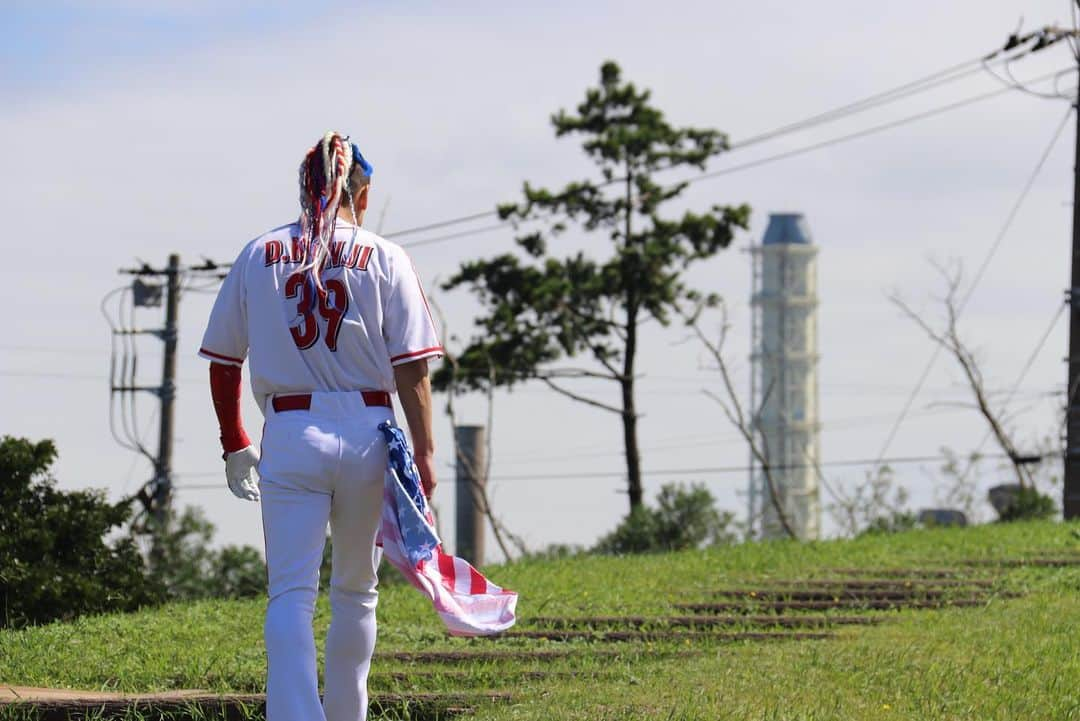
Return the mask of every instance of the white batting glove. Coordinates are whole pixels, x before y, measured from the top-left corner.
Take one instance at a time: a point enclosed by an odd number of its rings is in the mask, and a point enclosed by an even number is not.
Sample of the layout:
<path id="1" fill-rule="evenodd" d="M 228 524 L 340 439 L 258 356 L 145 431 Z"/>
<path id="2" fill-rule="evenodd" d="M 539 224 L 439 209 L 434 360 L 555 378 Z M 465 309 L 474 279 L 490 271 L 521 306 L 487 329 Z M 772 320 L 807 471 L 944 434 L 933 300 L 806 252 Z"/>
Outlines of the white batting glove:
<path id="1" fill-rule="evenodd" d="M 225 456 L 226 470 L 226 476 L 229 488 L 234 495 L 242 500 L 259 501 L 257 466 L 260 458 L 259 453 L 252 444 L 243 449 L 229 453 Z"/>

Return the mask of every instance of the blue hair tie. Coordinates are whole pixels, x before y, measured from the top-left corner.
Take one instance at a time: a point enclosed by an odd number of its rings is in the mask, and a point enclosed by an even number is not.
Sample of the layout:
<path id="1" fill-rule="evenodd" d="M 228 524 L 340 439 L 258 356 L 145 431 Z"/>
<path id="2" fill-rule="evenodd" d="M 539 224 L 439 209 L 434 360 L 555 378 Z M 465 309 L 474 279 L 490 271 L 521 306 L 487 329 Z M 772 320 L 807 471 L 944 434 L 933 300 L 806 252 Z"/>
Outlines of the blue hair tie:
<path id="1" fill-rule="evenodd" d="M 366 176 L 371 177 L 373 174 L 373 167 L 363 156 L 357 144 L 351 142 L 354 163 L 358 164 L 364 172 Z"/>

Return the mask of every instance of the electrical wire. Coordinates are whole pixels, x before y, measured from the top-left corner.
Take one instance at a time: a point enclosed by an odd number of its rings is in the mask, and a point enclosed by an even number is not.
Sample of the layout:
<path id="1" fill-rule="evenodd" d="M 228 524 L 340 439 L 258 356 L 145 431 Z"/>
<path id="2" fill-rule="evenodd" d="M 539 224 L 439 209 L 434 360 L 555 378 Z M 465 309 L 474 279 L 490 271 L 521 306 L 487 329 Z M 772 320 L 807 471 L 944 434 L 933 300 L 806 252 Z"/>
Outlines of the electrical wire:
<path id="1" fill-rule="evenodd" d="M 116 331 L 117 328 L 107 310 L 107 304 L 116 295 L 128 290 L 129 286 L 125 285 L 116 288 L 106 293 L 103 297 L 100 303 L 99 308 L 105 320 L 112 331 Z"/>
<path id="2" fill-rule="evenodd" d="M 100 356 L 102 352 L 100 348 L 80 347 L 59 347 L 37 346 L 9 345 L 0 345 L 0 351 L 10 352 L 39 353 L 70 355 L 89 355 Z"/>
<path id="3" fill-rule="evenodd" d="M 895 120 L 804 146 L 713 171 L 704 172 L 684 179 L 678 182 L 692 184 L 759 167 L 896 128 L 994 98 L 1015 90 L 1016 86 L 1009 86 L 977 95 Z M 490 232 L 507 227 L 504 223 L 421 240 L 401 243 L 402 247 L 413 248 Z M 1027 85 L 1038 83 L 1056 77 L 1067 70 L 1059 70 L 1026 80 Z M 522 222 L 532 222 L 539 219 L 533 218 Z"/>
<path id="4" fill-rule="evenodd" d="M 909 92 L 912 88 L 924 83 L 938 79 L 979 63 L 984 59 L 980 56 L 949 67 L 918 79 L 896 87 L 808 117 L 802 120 L 786 124 L 730 145 L 729 150 L 745 147 L 786 134 L 817 125 L 827 120 L 845 116 L 852 111 L 863 107 L 871 103 L 880 104 L 882 100 L 900 93 Z M 488 210 L 469 214 L 420 226 L 407 228 L 385 234 L 385 238 L 396 238 L 474 221 L 498 215 L 496 210 Z M 437 239 L 426 239 L 409 245 L 409 247 L 436 242 Z M 475 232 L 484 232 L 505 226 L 504 222 L 498 225 L 487 227 Z M 622 178 L 614 178 L 609 181 L 603 181 L 603 185 L 621 182 Z M 438 240 L 449 239 L 462 236 L 455 234 Z"/>
<path id="5" fill-rule="evenodd" d="M 992 260 L 1011 227 L 1028 195 L 1063 131 L 1072 113 L 1070 107 L 1055 130 L 1050 141 L 1041 155 L 1035 167 L 1023 186 L 1018 198 L 1012 207 L 983 260 L 968 290 L 957 306 L 956 315 L 958 319 L 978 286 Z M 884 457 L 908 414 L 916 398 L 921 391 L 942 350 L 941 345 L 935 345 L 934 351 L 911 391 L 879 452 L 879 457 Z"/>
<path id="6" fill-rule="evenodd" d="M 181 276 L 179 285 L 180 287 L 181 297 L 186 293 L 196 293 L 217 294 L 222 278 L 216 275 L 208 279 L 203 280 L 201 284 L 196 284 L 195 279 L 205 277 L 186 270 Z"/>
<path id="7" fill-rule="evenodd" d="M 146 447 L 139 429 L 137 405 L 137 394 L 133 389 L 127 392 L 129 405 L 131 436 L 132 441 L 143 453 L 147 458 L 157 458 Z M 137 343 L 134 335 L 129 336 L 132 351 L 131 380 L 127 388 L 134 388 L 137 383 L 137 373 L 138 351 Z M 129 329 L 134 330 L 136 326 L 135 322 L 136 308 L 133 296 L 129 309 Z"/>
<path id="8" fill-rule="evenodd" d="M 1006 404 L 1014 398 L 1021 385 L 1044 347 L 1057 323 L 1064 314 L 1067 307 L 1065 304 L 1061 304 L 1044 332 L 1041 336 L 1034 349 L 1027 359 L 1022 369 L 1013 385 L 1003 403 Z"/>
<path id="9" fill-rule="evenodd" d="M 1073 39 L 1072 33 L 1067 33 L 1055 28 L 1045 28 L 1040 31 L 1030 33 L 1020 40 L 1015 33 L 1011 38 L 1016 40 L 1018 45 L 1026 45 L 1037 38 L 1036 44 L 1030 48 L 1025 48 L 1019 53 L 1010 58 L 1005 58 L 1003 62 L 999 62 L 1008 80 L 1001 78 L 991 67 L 991 63 L 987 62 L 988 58 L 983 60 L 982 65 L 984 70 L 996 80 L 1006 85 L 1012 84 L 1017 89 L 1033 96 L 1045 99 L 1059 99 L 1072 100 L 1067 96 L 1058 92 L 1057 87 L 1057 78 L 1055 78 L 1054 93 L 1042 93 L 1028 89 L 1014 77 L 1010 66 L 1012 61 L 1020 57 L 1042 51 L 1062 41 L 1067 39 L 1069 46 L 1073 49 L 1074 59 L 1076 59 L 1075 47 L 1072 43 Z M 1069 71 L 1062 71 L 1059 75 L 1064 73 Z"/>
<path id="10" fill-rule="evenodd" d="M 133 388 L 136 382 L 137 350 L 134 337 L 131 333 L 135 326 L 134 321 L 134 292 L 121 294 L 118 314 L 121 324 L 123 355 L 121 385 L 119 390 L 114 390 L 119 396 L 119 401 L 121 424 L 125 437 L 131 445 L 147 457 L 151 456 L 138 437 L 137 427 L 133 424 L 129 410 L 129 406 L 124 403 L 126 399 L 134 403 L 133 398 L 134 394 L 124 389 Z M 125 307 L 122 300 L 131 296 L 131 303 L 127 307 L 129 311 L 128 318 L 124 320 L 124 313 Z"/>
<path id="11" fill-rule="evenodd" d="M 61 372 L 25 371 L 17 370 L 0 370 L 0 376 L 6 377 L 25 378 L 59 379 L 70 380 L 86 380 L 100 383 L 103 379 L 101 375 L 67 373 Z"/>
<path id="12" fill-rule="evenodd" d="M 100 309 L 111 331 L 111 344 L 109 380 L 110 393 L 109 404 L 109 430 L 115 442 L 123 448 L 137 453 L 154 462 L 156 457 L 146 448 L 139 431 L 134 387 L 136 382 L 138 356 L 133 333 L 135 328 L 135 312 L 134 295 L 130 285 L 125 285 L 108 292 L 102 299 Z M 101 380 L 99 377 L 78 374 L 4 371 L 0 375 L 20 377 L 40 377 Z M 116 297 L 115 315 L 109 311 L 109 302 Z M 117 367 L 118 344 L 119 348 L 119 373 Z M 119 409 L 119 430 L 117 422 L 117 409 Z M 125 324 L 125 309 L 128 316 Z"/>
<path id="13" fill-rule="evenodd" d="M 111 332 L 111 347 L 109 385 L 110 390 L 109 405 L 109 430 L 115 442 L 123 448 L 140 454 L 141 450 L 121 436 L 117 430 L 116 421 L 117 353 L 117 339 L 119 332 L 118 324 L 122 327 L 122 311 L 116 323 L 107 308 L 109 301 L 119 295 L 121 304 L 124 295 L 131 289 L 127 286 L 122 286 L 105 294 L 100 305 L 101 312 L 110 328 Z M 2 373 L 8 376 L 61 377 L 72 378 L 77 374 L 20 373 L 16 371 Z M 120 378 L 122 383 L 126 368 L 121 367 Z"/>
<path id="14" fill-rule="evenodd" d="M 621 471 L 575 472 L 494 476 L 488 483 L 548 480 L 579 480 L 595 478 L 625 478 L 625 472 Z M 821 467 L 861 467 L 879 465 L 900 465 L 948 461 L 949 457 L 943 454 L 936 455 L 910 456 L 882 459 L 880 464 L 875 458 L 851 459 L 820 463 Z M 707 475 L 745 473 L 752 471 L 749 466 L 713 466 L 708 467 L 642 470 L 643 477 L 687 475 Z M 223 482 L 219 484 L 180 484 L 174 487 L 178 491 L 213 489 L 227 490 L 227 485 Z M 219 470 L 214 472 L 173 474 L 180 478 L 190 478 L 202 476 L 220 476 L 224 472 Z M 812 464 L 791 464 L 780 466 L 773 466 L 773 470 L 786 470 L 810 467 Z M 1002 454 L 983 456 L 989 459 L 1008 458 Z M 456 479 L 448 479 L 440 483 L 448 485 L 457 483 Z M 1047 457 L 1056 457 L 1061 454 L 1047 454 Z"/>
<path id="15" fill-rule="evenodd" d="M 140 457 L 139 453 L 132 456 L 132 461 L 129 467 L 124 482 L 121 493 L 122 497 L 127 497 L 134 472 L 135 467 Z M 154 410 L 143 429 L 143 434 L 147 433 L 157 419 L 159 414 L 158 408 Z"/>
<path id="16" fill-rule="evenodd" d="M 1002 68 L 1008 79 L 999 76 L 988 64 L 984 64 L 983 68 L 988 74 L 1005 87 L 1018 90 L 1034 97 L 1045 99 L 1073 101 L 1072 97 L 1062 93 L 1058 89 L 1059 77 L 1075 71 L 1074 67 L 1061 70 L 1054 74 L 1054 93 L 1044 93 L 1032 90 L 1014 76 L 1009 63 L 1005 63 Z"/>
<path id="17" fill-rule="evenodd" d="M 402 243 L 402 247 L 413 248 L 440 243 L 449 240 L 488 233 L 498 230 L 505 230 L 508 226 L 504 223 L 497 223 L 499 224 L 484 226 L 477 229 L 462 231 L 406 243 Z M 531 220 L 518 222 L 533 222 Z"/>
<path id="18" fill-rule="evenodd" d="M 1005 64 L 1026 55 L 1026 50 L 1013 56 L 988 60 L 982 57 L 974 58 L 887 91 L 874 94 L 860 100 L 760 134 L 729 145 L 729 150 L 740 149 L 787 134 L 804 130 L 870 110 L 974 75 L 985 67 L 996 64 Z"/>
<path id="19" fill-rule="evenodd" d="M 153 462 L 155 458 L 142 441 L 138 428 L 135 407 L 134 391 L 126 390 L 134 387 L 136 382 L 137 354 L 133 332 L 135 325 L 135 314 L 134 293 L 128 285 L 117 297 L 116 315 L 118 328 L 110 323 L 114 329 L 113 338 L 120 337 L 121 356 L 119 386 L 110 380 L 110 431 L 121 447 L 136 452 Z M 123 441 L 116 431 L 116 408 L 119 408 L 120 428 L 123 434 Z M 127 308 L 128 316 L 126 325 L 124 315 Z M 125 400 L 130 401 L 126 406 Z"/>
<path id="20" fill-rule="evenodd" d="M 42 371 L 17 370 L 0 370 L 0 377 L 34 378 L 79 381 L 91 381 L 99 383 L 109 379 L 105 376 L 97 374 Z M 176 383 L 188 383 L 206 385 L 206 378 L 186 377 L 178 377 Z"/>
<path id="21" fill-rule="evenodd" d="M 621 456 L 623 451 L 588 451 L 592 446 L 562 448 L 557 458 L 552 458 L 550 452 L 543 457 L 539 457 L 533 452 L 499 455 L 498 464 L 503 467 L 527 466 L 531 467 L 540 464 L 579 461 L 585 459 Z M 744 443 L 744 438 L 740 436 L 715 437 L 710 435 L 703 434 L 696 436 L 688 436 L 683 443 L 662 443 L 641 447 L 642 453 L 654 453 L 691 448 L 708 447 L 724 444 Z M 845 427 L 858 428 L 866 425 L 868 419 L 886 417 L 880 415 L 847 418 L 823 425 L 823 430 L 832 433 L 839 427 L 841 422 L 846 422 Z M 926 411 L 919 415 L 931 416 L 960 412 L 967 412 L 967 409 L 948 408 Z M 197 472 L 183 472 L 178 475 L 189 478 L 218 476 L 221 471 L 201 471 Z M 679 441 L 678 436 L 663 440 L 670 441 Z"/>
<path id="22" fill-rule="evenodd" d="M 977 95 L 923 112 L 816 143 L 740 164 L 690 177 L 682 182 L 695 183 L 746 170 L 793 157 L 895 128 L 1000 96 L 1016 89 L 1008 87 Z M 1031 83 L 1040 82 L 1052 77 L 1057 73 L 1049 73 L 1027 81 Z"/>
<path id="23" fill-rule="evenodd" d="M 983 68 L 996 64 L 1008 64 L 1028 54 L 1029 49 L 1023 49 L 1014 54 L 992 59 L 993 55 L 973 58 L 887 90 L 867 96 L 858 100 L 767 131 L 730 144 L 725 152 L 741 149 L 786 135 L 799 132 L 905 99 L 912 96 L 970 76 Z M 437 222 L 387 233 L 384 237 L 397 238 L 496 216 L 498 211 L 491 210 L 473 213 Z M 405 247 L 418 247 L 476 234 L 489 232 L 506 226 L 505 221 L 498 224 L 470 231 L 465 231 L 409 243 L 401 243 Z M 626 179 L 617 177 L 598 182 L 595 187 L 603 187 L 620 182 Z M 1038 82 L 1046 78 L 1039 78 L 1026 81 L 1030 83 Z"/>
<path id="24" fill-rule="evenodd" d="M 497 214 L 497 211 L 490 210 L 466 215 L 417 227 L 408 228 L 397 231 L 386 233 L 383 237 L 389 239 L 447 227 L 493 216 Z"/>
<path id="25" fill-rule="evenodd" d="M 617 450 L 569 452 L 564 451 L 553 457 L 549 452 L 510 456 L 499 454 L 498 465 L 502 467 L 529 466 L 571 463 L 590 458 L 621 457 L 625 451 Z M 660 454 L 672 451 L 745 443 L 743 436 L 725 436 L 723 437 L 710 437 L 704 440 L 654 444 L 640 449 L 643 454 Z M 859 430 L 892 419 L 893 415 L 877 414 L 872 415 L 843 418 L 819 424 L 819 430 L 830 435 L 852 430 Z M 916 414 L 921 417 L 936 416 L 968 412 L 968 408 L 945 407 L 943 408 L 932 408 Z"/>

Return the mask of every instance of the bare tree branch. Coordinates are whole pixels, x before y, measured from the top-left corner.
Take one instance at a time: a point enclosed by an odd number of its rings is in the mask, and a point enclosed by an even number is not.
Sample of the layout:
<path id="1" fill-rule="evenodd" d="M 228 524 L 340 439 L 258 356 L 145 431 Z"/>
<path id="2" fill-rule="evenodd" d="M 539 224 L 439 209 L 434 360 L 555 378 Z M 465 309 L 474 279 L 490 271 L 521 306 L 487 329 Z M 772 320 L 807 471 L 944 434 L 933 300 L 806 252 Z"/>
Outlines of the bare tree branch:
<path id="1" fill-rule="evenodd" d="M 542 376 L 537 376 L 553 390 L 572 399 L 619 415 L 623 415 L 624 411 L 620 408 L 606 404 L 570 391 L 558 385 L 548 377 Z"/>
<path id="2" fill-rule="evenodd" d="M 747 442 L 752 454 L 761 466 L 764 475 L 771 504 L 785 533 L 792 538 L 798 538 L 783 507 L 770 464 L 766 438 L 761 434 L 762 443 L 758 443 L 756 436 L 756 423 L 748 423 L 734 387 L 727 364 L 722 352 L 722 348 L 729 326 L 727 322 L 726 309 L 721 305 L 722 320 L 719 339 L 714 344 L 701 329 L 697 319 L 698 312 L 691 315 L 683 312 L 682 317 L 715 360 L 725 389 L 727 400 L 704 388 L 702 393 L 717 402 L 727 417 Z M 766 391 L 762 404 L 762 408 L 771 393 L 771 388 Z"/>
<path id="3" fill-rule="evenodd" d="M 888 299 L 928 335 L 932 341 L 951 354 L 960 366 L 975 400 L 975 405 L 989 426 L 992 434 L 1002 450 L 1009 458 L 1019 484 L 1023 488 L 1029 487 L 1032 481 L 1028 471 L 1020 461 L 1016 445 L 1002 422 L 1002 416 L 992 408 L 985 385 L 985 381 L 974 352 L 961 339 L 958 327 L 958 308 L 957 297 L 962 276 L 962 267 L 958 263 L 953 269 L 934 263 L 946 284 L 946 295 L 941 299 L 946 313 L 946 324 L 944 330 L 937 330 L 911 309 L 896 292 L 891 294 Z"/>

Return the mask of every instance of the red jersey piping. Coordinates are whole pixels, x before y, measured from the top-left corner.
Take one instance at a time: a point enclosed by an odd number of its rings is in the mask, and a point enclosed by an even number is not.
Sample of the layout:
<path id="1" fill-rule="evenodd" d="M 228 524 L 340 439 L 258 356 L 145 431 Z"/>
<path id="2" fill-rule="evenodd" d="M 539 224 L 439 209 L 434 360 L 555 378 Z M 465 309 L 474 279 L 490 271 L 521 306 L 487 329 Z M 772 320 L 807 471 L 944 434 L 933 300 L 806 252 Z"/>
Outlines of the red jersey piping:
<path id="1" fill-rule="evenodd" d="M 436 352 L 443 352 L 443 346 L 435 346 L 391 357 L 391 363 L 405 359 L 419 356 Z"/>
<path id="2" fill-rule="evenodd" d="M 199 353 L 214 358 L 230 362 L 241 364 L 244 362 L 242 358 L 237 358 L 217 353 L 210 351 L 205 348 L 200 348 Z"/>

